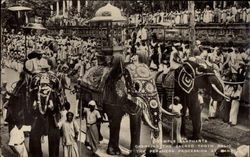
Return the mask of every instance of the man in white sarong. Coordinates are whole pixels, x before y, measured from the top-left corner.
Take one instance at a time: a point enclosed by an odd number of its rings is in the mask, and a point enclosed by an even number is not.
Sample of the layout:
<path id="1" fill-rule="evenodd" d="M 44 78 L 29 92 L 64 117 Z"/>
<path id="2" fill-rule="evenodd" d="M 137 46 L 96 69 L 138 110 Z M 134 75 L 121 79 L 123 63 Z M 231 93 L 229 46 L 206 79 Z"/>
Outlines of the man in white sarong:
<path id="1" fill-rule="evenodd" d="M 92 100 L 92 101 L 89 102 L 89 108 L 84 108 L 84 112 L 86 115 L 86 124 L 87 128 L 86 133 L 86 139 L 85 143 L 87 146 L 87 148 L 91 149 L 91 150 L 94 154 L 97 150 L 97 147 L 99 143 L 99 133 L 97 125 L 97 123 L 99 123 L 101 119 L 101 116 L 98 110 L 96 110 L 96 102 Z"/>
<path id="2" fill-rule="evenodd" d="M 62 127 L 63 135 L 62 141 L 63 147 L 64 157 L 79 157 L 79 155 L 77 143 L 78 136 L 79 132 L 79 128 L 77 124 L 73 119 L 74 115 L 72 112 L 68 112 L 66 115 L 67 119 L 66 121 L 59 124 L 59 128 L 60 126 Z"/>

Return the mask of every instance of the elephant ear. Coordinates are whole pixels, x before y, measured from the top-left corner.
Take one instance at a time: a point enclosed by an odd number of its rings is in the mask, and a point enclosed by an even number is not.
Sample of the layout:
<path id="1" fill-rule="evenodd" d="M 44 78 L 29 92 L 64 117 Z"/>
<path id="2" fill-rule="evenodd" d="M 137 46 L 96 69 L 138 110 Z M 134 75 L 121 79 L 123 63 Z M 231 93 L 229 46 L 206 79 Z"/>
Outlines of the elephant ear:
<path id="1" fill-rule="evenodd" d="M 191 64 L 190 65 L 187 61 L 181 68 L 181 69 L 178 76 L 178 84 L 180 88 L 184 91 L 189 94 L 192 90 L 194 87 L 194 83 L 195 71 Z"/>

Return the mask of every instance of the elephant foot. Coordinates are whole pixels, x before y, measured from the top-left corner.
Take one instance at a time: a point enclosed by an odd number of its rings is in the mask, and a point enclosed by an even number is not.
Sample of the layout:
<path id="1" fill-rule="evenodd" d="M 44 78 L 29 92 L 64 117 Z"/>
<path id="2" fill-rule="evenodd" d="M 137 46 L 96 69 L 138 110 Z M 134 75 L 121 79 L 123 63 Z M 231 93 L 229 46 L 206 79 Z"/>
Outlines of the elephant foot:
<path id="1" fill-rule="evenodd" d="M 115 148 L 109 146 L 107 150 L 107 154 L 112 155 L 120 155 L 121 153 L 121 151 L 119 147 Z"/>

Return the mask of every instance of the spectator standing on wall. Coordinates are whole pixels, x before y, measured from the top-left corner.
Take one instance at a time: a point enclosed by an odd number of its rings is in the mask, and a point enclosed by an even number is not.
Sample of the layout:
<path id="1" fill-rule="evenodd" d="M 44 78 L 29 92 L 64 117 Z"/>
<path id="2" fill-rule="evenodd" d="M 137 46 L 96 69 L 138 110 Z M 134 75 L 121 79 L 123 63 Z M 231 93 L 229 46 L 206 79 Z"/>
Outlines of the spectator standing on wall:
<path id="1" fill-rule="evenodd" d="M 209 11 L 210 13 L 210 9 L 209 5 L 207 5 L 204 11 L 203 18 L 203 22 L 205 23 L 209 23 L 210 21 L 210 15 Z"/>
<path id="2" fill-rule="evenodd" d="M 221 19 L 222 23 L 226 23 L 227 21 L 227 10 L 222 10 L 222 12 Z"/>
<path id="3" fill-rule="evenodd" d="M 232 17 L 232 21 L 235 22 L 236 22 L 237 9 L 235 4 L 234 4 L 231 9 Z"/>
<path id="4" fill-rule="evenodd" d="M 242 22 L 246 23 L 245 22 L 247 21 L 247 10 L 248 9 L 244 8 L 242 10 Z"/>
<path id="5" fill-rule="evenodd" d="M 250 7 L 246 10 L 247 16 L 246 21 L 247 23 L 250 22 Z"/>

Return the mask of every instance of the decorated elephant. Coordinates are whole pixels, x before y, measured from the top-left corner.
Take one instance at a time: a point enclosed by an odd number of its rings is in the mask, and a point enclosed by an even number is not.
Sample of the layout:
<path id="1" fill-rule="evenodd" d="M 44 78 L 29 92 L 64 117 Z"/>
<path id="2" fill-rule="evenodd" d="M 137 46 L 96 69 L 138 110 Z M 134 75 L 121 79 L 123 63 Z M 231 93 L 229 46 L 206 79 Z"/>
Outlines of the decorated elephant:
<path id="1" fill-rule="evenodd" d="M 213 100 L 221 101 L 223 98 L 227 98 L 223 93 L 223 84 L 211 68 L 205 65 L 201 64 L 191 61 L 185 61 L 184 64 L 174 71 L 170 71 L 170 73 L 165 75 L 162 73 L 158 73 L 156 76 L 156 82 L 160 97 L 166 100 L 161 100 L 166 103 L 164 103 L 163 108 L 167 108 L 170 104 L 174 96 L 178 96 L 181 102 L 179 102 L 183 105 L 182 114 L 182 124 L 181 131 L 183 135 L 186 135 L 185 128 L 185 118 L 187 107 L 191 117 L 193 128 L 193 132 L 192 139 L 197 139 L 201 138 L 201 108 L 198 99 L 198 89 L 205 89 L 208 95 L 210 95 Z"/>
<path id="2" fill-rule="evenodd" d="M 53 108 L 60 108 L 61 103 L 57 103 L 60 102 L 59 95 L 61 92 L 61 85 L 58 78 L 53 74 L 49 72 L 43 72 L 45 73 L 40 73 L 33 76 L 30 82 L 29 87 L 30 100 L 31 100 L 33 110 L 39 114 L 40 114 L 44 115 L 48 109 L 53 110 L 55 109 Z M 55 105 L 54 102 L 56 101 L 58 101 Z"/>
<path id="3" fill-rule="evenodd" d="M 140 139 L 141 119 L 151 128 L 151 135 L 152 143 L 158 145 L 162 143 L 162 138 L 161 117 L 162 113 L 172 115 L 172 114 L 162 109 L 156 88 L 154 77 L 147 65 L 142 63 L 132 64 L 134 63 L 125 64 L 123 56 L 118 54 L 113 57 L 112 66 L 108 66 L 100 65 L 93 67 L 86 72 L 81 82 L 81 86 L 83 101 L 87 102 L 91 99 L 94 99 L 98 105 L 98 109 L 106 113 L 108 117 L 110 131 L 109 136 L 109 142 L 107 150 L 107 153 L 111 155 L 117 155 L 122 153 L 119 147 L 119 134 L 122 117 L 127 113 L 130 117 L 130 130 L 131 138 L 130 149 L 132 150 L 131 154 L 136 154 L 136 146 L 140 144 Z"/>
<path id="4" fill-rule="evenodd" d="M 11 126 L 10 129 L 17 123 L 21 122 L 21 124 L 26 125 L 31 125 L 32 127 L 30 134 L 30 141 L 29 143 L 30 147 L 30 151 L 32 155 L 37 157 L 42 156 L 41 141 L 41 137 L 45 135 L 49 135 L 49 148 L 53 147 L 55 144 L 50 144 L 51 141 L 56 141 L 53 139 L 58 137 L 57 141 L 59 147 L 60 133 L 58 128 L 56 127 L 53 115 L 59 113 L 62 104 L 61 100 L 65 98 L 60 99 L 62 91 L 61 84 L 60 80 L 52 73 L 50 72 L 39 73 L 28 78 L 28 75 L 22 72 L 19 80 L 10 97 L 7 112 L 7 120 Z M 52 152 L 56 149 L 50 149 L 49 154 L 58 152 Z"/>

